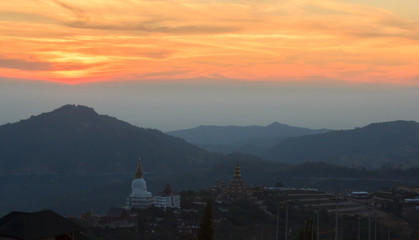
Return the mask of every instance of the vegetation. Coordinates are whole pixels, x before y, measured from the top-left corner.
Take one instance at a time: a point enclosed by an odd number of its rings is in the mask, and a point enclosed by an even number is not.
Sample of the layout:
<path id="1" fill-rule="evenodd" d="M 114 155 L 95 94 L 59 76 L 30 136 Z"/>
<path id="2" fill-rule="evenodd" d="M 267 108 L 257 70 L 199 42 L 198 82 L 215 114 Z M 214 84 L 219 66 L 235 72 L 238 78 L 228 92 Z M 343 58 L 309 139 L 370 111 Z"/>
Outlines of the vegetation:
<path id="1" fill-rule="evenodd" d="M 213 202 L 210 198 L 207 203 L 204 211 L 200 221 L 200 225 L 198 231 L 198 240 L 214 240 L 214 232 L 213 213 Z"/>
<path id="2" fill-rule="evenodd" d="M 313 221 L 312 219 L 308 219 L 307 218 L 305 227 L 302 230 L 301 229 L 297 239 L 298 240 L 317 240 L 317 234 L 315 230 L 314 231 Z"/>

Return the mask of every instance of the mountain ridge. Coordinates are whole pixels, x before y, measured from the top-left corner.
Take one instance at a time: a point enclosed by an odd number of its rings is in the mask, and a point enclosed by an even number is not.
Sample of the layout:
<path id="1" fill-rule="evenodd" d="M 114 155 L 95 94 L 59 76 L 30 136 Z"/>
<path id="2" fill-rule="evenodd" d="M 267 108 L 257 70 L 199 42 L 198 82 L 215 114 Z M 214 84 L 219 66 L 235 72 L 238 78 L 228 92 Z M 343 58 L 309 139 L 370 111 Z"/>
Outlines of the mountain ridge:
<path id="1" fill-rule="evenodd" d="M 193 128 L 165 132 L 171 135 L 183 138 L 189 142 L 199 144 L 223 144 L 233 143 L 248 138 L 275 137 L 284 136 L 305 135 L 311 132 L 316 133 L 330 131 L 329 129 L 312 129 L 300 127 L 296 127 L 276 122 L 274 122 L 266 126 L 251 125 L 245 126 L 239 126 L 231 125 L 225 126 L 203 125 Z M 227 133 L 234 136 L 226 136 Z"/>
<path id="2" fill-rule="evenodd" d="M 385 166 L 390 167 L 403 167 L 407 168 L 419 165 L 419 122 L 399 120 L 389 122 L 373 123 L 361 128 L 346 130 L 333 131 L 322 134 L 289 138 L 274 146 L 263 155 L 264 159 L 292 163 L 299 163 L 307 161 L 323 161 L 342 166 L 355 167 L 365 166 L 371 168 L 377 168 Z"/>
<path id="3" fill-rule="evenodd" d="M 174 168 L 178 170 L 182 168 L 177 162 L 193 168 L 208 167 L 215 157 L 198 147 L 178 138 L 167 135 L 158 130 L 140 128 L 110 116 L 97 114 L 92 108 L 83 106 L 65 105 L 49 113 L 43 113 L 15 123 L 11 123 L 0 126 L 0 173 L 80 173 L 122 172 L 132 170 L 136 165 L 138 155 L 147 160 L 143 163 L 151 171 L 170 171 Z"/>
<path id="4" fill-rule="evenodd" d="M 224 153 L 243 152 L 251 154 L 258 155 L 266 150 L 270 147 L 280 142 L 288 137 L 315 134 L 332 131 L 328 129 L 313 129 L 291 126 L 276 122 L 274 122 L 266 126 L 259 126 L 255 125 L 245 126 L 220 126 L 202 125 L 194 128 L 165 132 L 170 135 L 182 138 L 191 143 L 195 144 L 208 151 Z"/>

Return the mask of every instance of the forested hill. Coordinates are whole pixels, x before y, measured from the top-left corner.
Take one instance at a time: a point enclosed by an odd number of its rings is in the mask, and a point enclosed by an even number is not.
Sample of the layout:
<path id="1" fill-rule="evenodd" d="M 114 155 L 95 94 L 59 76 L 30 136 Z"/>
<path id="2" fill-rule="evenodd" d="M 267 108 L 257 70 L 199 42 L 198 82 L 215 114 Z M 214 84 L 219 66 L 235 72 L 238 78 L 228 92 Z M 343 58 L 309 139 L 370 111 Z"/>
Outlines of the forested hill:
<path id="1" fill-rule="evenodd" d="M 309 161 L 322 161 L 332 163 L 337 165 L 355 167 L 362 166 L 374 168 L 379 168 L 386 166 L 407 168 L 419 165 L 419 123 L 412 121 L 394 121 L 392 122 L 376 123 L 368 125 L 364 127 L 351 130 L 334 131 L 322 134 L 290 138 L 271 148 L 264 156 L 267 159 L 284 162 L 293 163 L 299 163 Z"/>
<path id="2" fill-rule="evenodd" d="M 217 157 L 201 149 L 178 138 L 167 135 L 157 130 L 140 128 L 106 115 L 99 115 L 91 108 L 83 106 L 66 105 L 51 112 L 45 113 L 11 124 L 7 124 L 0 127 L 0 174 L 14 174 L 33 173 L 37 174 L 52 173 L 70 174 L 75 173 L 104 173 L 135 172 L 138 156 L 141 155 L 143 167 L 147 171 L 154 171 L 169 172 L 198 169 L 210 167 Z"/>

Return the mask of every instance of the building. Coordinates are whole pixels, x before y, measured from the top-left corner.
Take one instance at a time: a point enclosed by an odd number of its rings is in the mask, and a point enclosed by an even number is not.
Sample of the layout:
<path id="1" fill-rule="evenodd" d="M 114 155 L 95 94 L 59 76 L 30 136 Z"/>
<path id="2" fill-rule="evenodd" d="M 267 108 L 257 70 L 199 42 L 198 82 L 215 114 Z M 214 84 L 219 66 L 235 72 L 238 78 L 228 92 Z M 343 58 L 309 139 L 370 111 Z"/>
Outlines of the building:
<path id="1" fill-rule="evenodd" d="M 240 167 L 237 160 L 234 175 L 234 177 L 230 184 L 228 188 L 228 190 L 230 197 L 235 198 L 239 198 L 244 194 L 246 194 L 247 190 L 247 189 L 242 179 L 241 178 L 241 172 Z"/>
<path id="2" fill-rule="evenodd" d="M 257 199 L 253 195 L 253 188 L 247 187 L 241 177 L 241 170 L 238 161 L 236 163 L 233 179 L 228 186 L 221 181 L 217 181 L 216 185 L 211 189 L 211 191 L 217 201 L 224 202 L 248 201 L 254 202 Z"/>
<path id="3" fill-rule="evenodd" d="M 80 226 L 50 210 L 44 210 L 46 211 L 34 212 L 12 212 L 8 214 L 0 219 L 0 239 L 9 240 L 19 239 L 20 240 L 84 240 L 91 239 L 83 234 Z"/>
<path id="4" fill-rule="evenodd" d="M 154 205 L 154 201 L 153 197 L 151 193 L 147 191 L 146 181 L 142 178 L 143 173 L 142 169 L 141 164 L 140 158 L 139 157 L 136 175 L 136 179 L 133 180 L 131 186 L 131 192 L 128 197 L 126 203 L 126 207 L 129 209 L 135 208 L 138 209 L 143 209 L 148 208 Z"/>
<path id="5" fill-rule="evenodd" d="M 174 193 L 171 189 L 169 184 L 167 184 L 165 188 L 162 193 L 161 193 L 156 196 L 155 197 L 155 206 L 159 208 L 164 208 L 162 209 L 166 210 L 166 208 L 174 208 L 179 209 L 180 207 L 180 195 Z"/>
<path id="6" fill-rule="evenodd" d="M 367 192 L 363 191 L 353 191 L 348 194 L 349 197 L 357 199 L 367 199 L 371 198 L 371 194 Z"/>

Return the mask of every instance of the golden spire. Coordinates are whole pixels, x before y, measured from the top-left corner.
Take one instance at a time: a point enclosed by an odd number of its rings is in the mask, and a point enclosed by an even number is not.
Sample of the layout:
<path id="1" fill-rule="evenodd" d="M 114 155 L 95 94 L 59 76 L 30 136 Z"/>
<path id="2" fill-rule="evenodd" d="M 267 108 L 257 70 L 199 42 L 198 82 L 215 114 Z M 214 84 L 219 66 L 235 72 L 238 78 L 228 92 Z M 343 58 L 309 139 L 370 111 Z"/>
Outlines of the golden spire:
<path id="1" fill-rule="evenodd" d="M 138 159 L 138 163 L 136 175 L 136 178 L 142 178 L 142 173 L 143 173 L 140 160 L 140 156 Z"/>
<path id="2" fill-rule="evenodd" d="M 241 174 L 240 167 L 238 163 L 238 160 L 237 160 L 234 174 L 234 178 L 241 178 Z"/>

